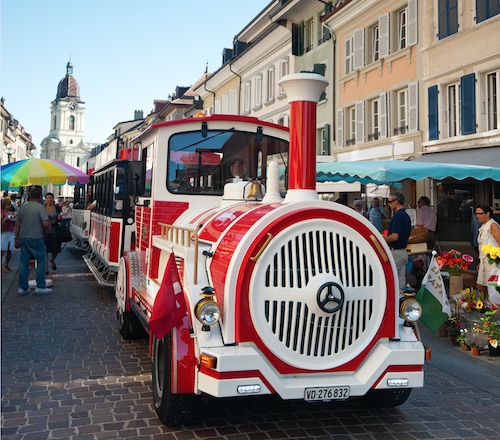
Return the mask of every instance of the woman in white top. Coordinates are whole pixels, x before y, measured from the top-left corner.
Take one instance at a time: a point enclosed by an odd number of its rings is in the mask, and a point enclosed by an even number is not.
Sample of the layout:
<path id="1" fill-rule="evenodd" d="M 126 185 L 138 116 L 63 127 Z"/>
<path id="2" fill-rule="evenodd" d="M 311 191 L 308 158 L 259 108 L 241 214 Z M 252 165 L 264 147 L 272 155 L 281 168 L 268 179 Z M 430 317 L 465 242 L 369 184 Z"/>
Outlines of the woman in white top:
<path id="1" fill-rule="evenodd" d="M 62 224 L 66 226 L 69 229 L 72 217 L 72 208 L 69 201 L 65 201 L 63 206 L 62 207 Z"/>
<path id="2" fill-rule="evenodd" d="M 490 244 L 496 247 L 500 245 L 500 226 L 493 218 L 493 210 L 488 204 L 480 203 L 475 207 L 475 216 L 482 225 L 479 229 L 478 239 L 479 261 L 477 283 L 477 290 L 486 295 L 487 293 L 487 282 L 491 271 L 493 267 L 489 263 L 485 254 L 482 250 L 483 245 Z"/>

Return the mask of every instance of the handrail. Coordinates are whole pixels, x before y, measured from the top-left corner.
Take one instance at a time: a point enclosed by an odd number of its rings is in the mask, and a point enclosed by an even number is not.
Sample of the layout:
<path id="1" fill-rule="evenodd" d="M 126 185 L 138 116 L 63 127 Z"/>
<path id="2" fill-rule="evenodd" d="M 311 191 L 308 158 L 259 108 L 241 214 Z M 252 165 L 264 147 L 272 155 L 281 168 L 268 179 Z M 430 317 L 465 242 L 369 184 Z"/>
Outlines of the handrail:
<path id="1" fill-rule="evenodd" d="M 160 234 L 161 238 L 171 242 L 174 244 L 179 245 L 190 248 L 192 245 L 194 249 L 194 272 L 193 276 L 194 280 L 194 284 L 197 284 L 198 248 L 198 234 L 196 230 L 187 228 L 170 225 L 165 223 L 159 222 L 160 228 Z"/>

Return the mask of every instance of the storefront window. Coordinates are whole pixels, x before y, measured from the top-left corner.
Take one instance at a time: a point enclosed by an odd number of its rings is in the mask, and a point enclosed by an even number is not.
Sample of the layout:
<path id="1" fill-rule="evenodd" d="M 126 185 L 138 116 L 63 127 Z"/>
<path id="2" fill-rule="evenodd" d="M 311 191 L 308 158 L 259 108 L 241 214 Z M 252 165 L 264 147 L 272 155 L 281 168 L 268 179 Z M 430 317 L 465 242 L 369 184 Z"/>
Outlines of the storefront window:
<path id="1" fill-rule="evenodd" d="M 437 190 L 438 239 L 441 241 L 449 241 L 470 242 L 470 225 L 475 206 L 474 195 L 474 184 L 452 183 L 438 183 Z"/>

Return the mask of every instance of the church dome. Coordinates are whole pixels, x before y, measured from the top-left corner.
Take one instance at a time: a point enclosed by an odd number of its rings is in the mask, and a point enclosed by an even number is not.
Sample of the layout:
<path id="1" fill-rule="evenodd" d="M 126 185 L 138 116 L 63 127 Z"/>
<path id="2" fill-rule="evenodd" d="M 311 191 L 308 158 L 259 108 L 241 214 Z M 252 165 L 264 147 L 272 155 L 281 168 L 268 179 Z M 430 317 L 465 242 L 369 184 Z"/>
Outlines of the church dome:
<path id="1" fill-rule="evenodd" d="M 80 88 L 78 83 L 76 79 L 72 76 L 73 70 L 73 66 L 69 60 L 67 64 L 67 69 L 66 76 L 59 82 L 57 91 L 56 100 L 67 98 L 73 98 L 80 99 Z"/>

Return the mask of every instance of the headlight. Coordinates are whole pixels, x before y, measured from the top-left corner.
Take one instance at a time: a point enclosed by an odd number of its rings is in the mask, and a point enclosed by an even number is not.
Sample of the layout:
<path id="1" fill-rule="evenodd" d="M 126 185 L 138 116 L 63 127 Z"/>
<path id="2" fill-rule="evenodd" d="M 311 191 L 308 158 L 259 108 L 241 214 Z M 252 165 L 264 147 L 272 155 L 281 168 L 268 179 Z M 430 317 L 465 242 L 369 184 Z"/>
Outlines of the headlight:
<path id="1" fill-rule="evenodd" d="M 198 320 L 204 325 L 210 326 L 216 324 L 220 317 L 220 309 L 217 303 L 211 298 L 203 298 L 196 304 L 195 309 L 195 314 Z"/>
<path id="2" fill-rule="evenodd" d="M 412 298 L 406 298 L 401 301 L 400 307 L 400 317 L 408 322 L 414 322 L 420 319 L 422 315 L 422 307 L 420 303 L 416 300 Z"/>

